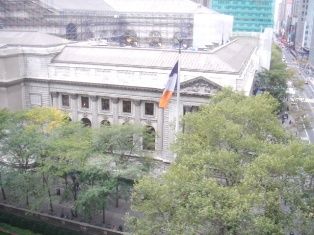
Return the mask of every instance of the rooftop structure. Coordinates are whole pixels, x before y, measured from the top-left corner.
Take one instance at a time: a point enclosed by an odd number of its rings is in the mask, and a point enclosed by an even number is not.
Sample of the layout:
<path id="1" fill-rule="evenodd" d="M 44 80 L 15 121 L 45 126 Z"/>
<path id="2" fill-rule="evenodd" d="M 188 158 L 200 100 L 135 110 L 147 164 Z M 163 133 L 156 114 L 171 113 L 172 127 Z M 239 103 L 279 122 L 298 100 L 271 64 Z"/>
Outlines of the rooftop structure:
<path id="1" fill-rule="evenodd" d="M 52 0 L 39 0 L 39 3 L 43 4 L 43 6 L 47 6 L 58 11 L 75 11 L 73 10 L 82 11 L 92 11 L 96 12 L 98 11 L 103 12 L 107 12 L 114 11 L 114 9 L 103 0 Z"/>
<path id="2" fill-rule="evenodd" d="M 0 0 L 0 28 L 15 30 L 39 31 L 56 35 L 72 40 L 106 39 L 110 45 L 163 48 L 176 47 L 178 44 L 177 37 L 185 38 L 184 46 L 187 48 L 191 47 L 196 48 L 204 48 L 209 45 L 215 44 L 219 45 L 229 41 L 232 30 L 232 17 L 221 14 L 188 0 L 91 0 L 87 1 L 79 0 L 37 0 L 31 1 L 23 0 L 19 1 L 13 0 Z"/>
<path id="3" fill-rule="evenodd" d="M 152 50 L 133 48 L 121 48 L 99 47 L 84 47 L 72 45 L 73 46 L 68 46 L 57 56 L 53 60 L 54 63 L 92 64 L 122 67 L 128 67 L 170 69 L 177 60 L 178 53 L 174 50 Z M 193 71 L 231 73 L 239 73 L 246 61 L 248 57 L 257 46 L 258 40 L 253 38 L 247 38 L 238 38 L 226 45 L 209 52 L 202 52 L 184 51 L 181 56 L 181 71 Z"/>
<path id="4" fill-rule="evenodd" d="M 45 47 L 63 45 L 69 42 L 68 40 L 62 38 L 47 34 L 38 32 L 31 32 L 9 31 L 1 31 L 0 29 L 0 40 L 2 44 L 9 46 L 30 46 Z"/>

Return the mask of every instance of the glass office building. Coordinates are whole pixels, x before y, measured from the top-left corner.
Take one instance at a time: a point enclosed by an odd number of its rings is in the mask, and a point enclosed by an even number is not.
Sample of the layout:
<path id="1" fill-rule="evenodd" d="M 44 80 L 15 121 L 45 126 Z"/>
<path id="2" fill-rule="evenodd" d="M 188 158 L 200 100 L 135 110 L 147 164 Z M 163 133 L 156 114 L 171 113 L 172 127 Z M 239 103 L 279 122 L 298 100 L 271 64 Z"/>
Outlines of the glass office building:
<path id="1" fill-rule="evenodd" d="M 274 16 L 275 0 L 212 0 L 211 3 L 212 9 L 222 13 L 234 16 L 234 20 L 233 31 L 259 32 L 264 30 L 267 27 L 273 27 Z"/>

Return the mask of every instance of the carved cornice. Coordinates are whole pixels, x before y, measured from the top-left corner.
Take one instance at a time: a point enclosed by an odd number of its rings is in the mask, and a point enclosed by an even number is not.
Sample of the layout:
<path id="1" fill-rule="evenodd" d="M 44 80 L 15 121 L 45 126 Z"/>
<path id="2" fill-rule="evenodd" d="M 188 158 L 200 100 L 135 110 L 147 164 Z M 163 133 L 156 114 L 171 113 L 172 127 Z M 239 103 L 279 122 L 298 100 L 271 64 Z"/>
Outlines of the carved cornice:
<path id="1" fill-rule="evenodd" d="M 95 102 L 96 101 L 98 100 L 98 96 L 90 96 L 91 100 Z"/>
<path id="2" fill-rule="evenodd" d="M 119 98 L 111 98 L 112 103 L 114 104 L 118 104 L 119 100 Z"/>
<path id="3" fill-rule="evenodd" d="M 181 88 L 182 93 L 192 95 L 211 95 L 215 93 L 222 88 L 220 86 L 202 77 L 199 77 L 182 83 Z"/>
<path id="4" fill-rule="evenodd" d="M 133 100 L 133 102 L 136 106 L 140 106 L 142 101 L 140 100 Z"/>
<path id="5" fill-rule="evenodd" d="M 78 94 L 72 94 L 70 95 L 71 99 L 77 100 L 76 99 L 78 98 Z"/>
<path id="6" fill-rule="evenodd" d="M 51 96 L 54 98 L 57 98 L 59 95 L 59 93 L 57 92 L 51 92 Z"/>

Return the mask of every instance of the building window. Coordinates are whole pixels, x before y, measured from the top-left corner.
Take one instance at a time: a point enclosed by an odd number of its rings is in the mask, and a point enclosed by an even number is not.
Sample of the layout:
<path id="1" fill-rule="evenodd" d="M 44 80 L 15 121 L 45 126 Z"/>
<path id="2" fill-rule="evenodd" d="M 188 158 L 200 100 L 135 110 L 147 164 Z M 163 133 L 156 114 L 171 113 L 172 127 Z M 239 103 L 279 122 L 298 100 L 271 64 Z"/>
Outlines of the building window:
<path id="1" fill-rule="evenodd" d="M 87 97 L 81 97 L 81 107 L 83 108 L 87 108 L 88 110 L 89 106 L 89 98 Z"/>
<path id="2" fill-rule="evenodd" d="M 40 94 L 30 94 L 30 102 L 31 106 L 42 106 L 42 98 Z"/>
<path id="3" fill-rule="evenodd" d="M 183 109 L 183 115 L 187 115 L 186 114 L 195 112 L 199 111 L 199 106 L 184 106 Z M 184 133 L 189 132 L 189 128 L 185 122 L 183 122 L 182 125 L 182 132 Z"/>
<path id="4" fill-rule="evenodd" d="M 126 101 L 125 99 L 122 103 L 123 107 L 122 109 L 123 113 L 131 113 L 131 101 Z"/>
<path id="5" fill-rule="evenodd" d="M 91 127 L 91 121 L 87 118 L 82 118 L 81 121 L 85 127 Z"/>
<path id="6" fill-rule="evenodd" d="M 154 103 L 145 103 L 145 115 L 154 115 Z"/>
<path id="7" fill-rule="evenodd" d="M 199 111 L 199 106 L 184 106 L 183 109 L 183 113 L 184 115 L 191 112 L 195 112 Z"/>
<path id="8" fill-rule="evenodd" d="M 101 109 L 105 111 L 109 111 L 110 109 L 110 100 L 105 98 L 101 98 Z"/>
<path id="9" fill-rule="evenodd" d="M 155 138 L 156 134 L 155 129 L 151 126 L 146 126 L 143 138 L 143 149 L 145 150 L 149 150 L 154 151 L 155 149 Z"/>
<path id="10" fill-rule="evenodd" d="M 101 123 L 102 126 L 110 126 L 110 122 L 107 120 L 102 120 Z"/>
<path id="11" fill-rule="evenodd" d="M 70 105 L 69 99 L 69 95 L 62 95 L 62 106 L 67 107 L 71 106 Z"/>

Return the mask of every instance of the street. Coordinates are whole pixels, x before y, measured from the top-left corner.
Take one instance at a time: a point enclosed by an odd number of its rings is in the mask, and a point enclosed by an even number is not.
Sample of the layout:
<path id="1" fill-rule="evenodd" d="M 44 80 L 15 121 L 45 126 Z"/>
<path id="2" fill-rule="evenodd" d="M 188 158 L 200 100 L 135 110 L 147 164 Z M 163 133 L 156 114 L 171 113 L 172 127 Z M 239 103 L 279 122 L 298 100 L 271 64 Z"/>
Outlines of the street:
<path id="1" fill-rule="evenodd" d="M 304 83 L 303 89 L 295 89 L 294 98 L 301 102 L 302 102 L 302 106 L 306 112 L 306 117 L 304 118 L 308 121 L 308 125 L 303 125 L 303 130 L 298 133 L 301 139 L 308 141 L 310 143 L 314 143 L 314 86 L 314 81 L 313 74 L 310 73 L 307 68 L 304 68 L 299 65 L 294 57 L 287 48 L 282 48 L 282 52 L 288 67 L 296 70 L 297 72 L 296 76 Z"/>

